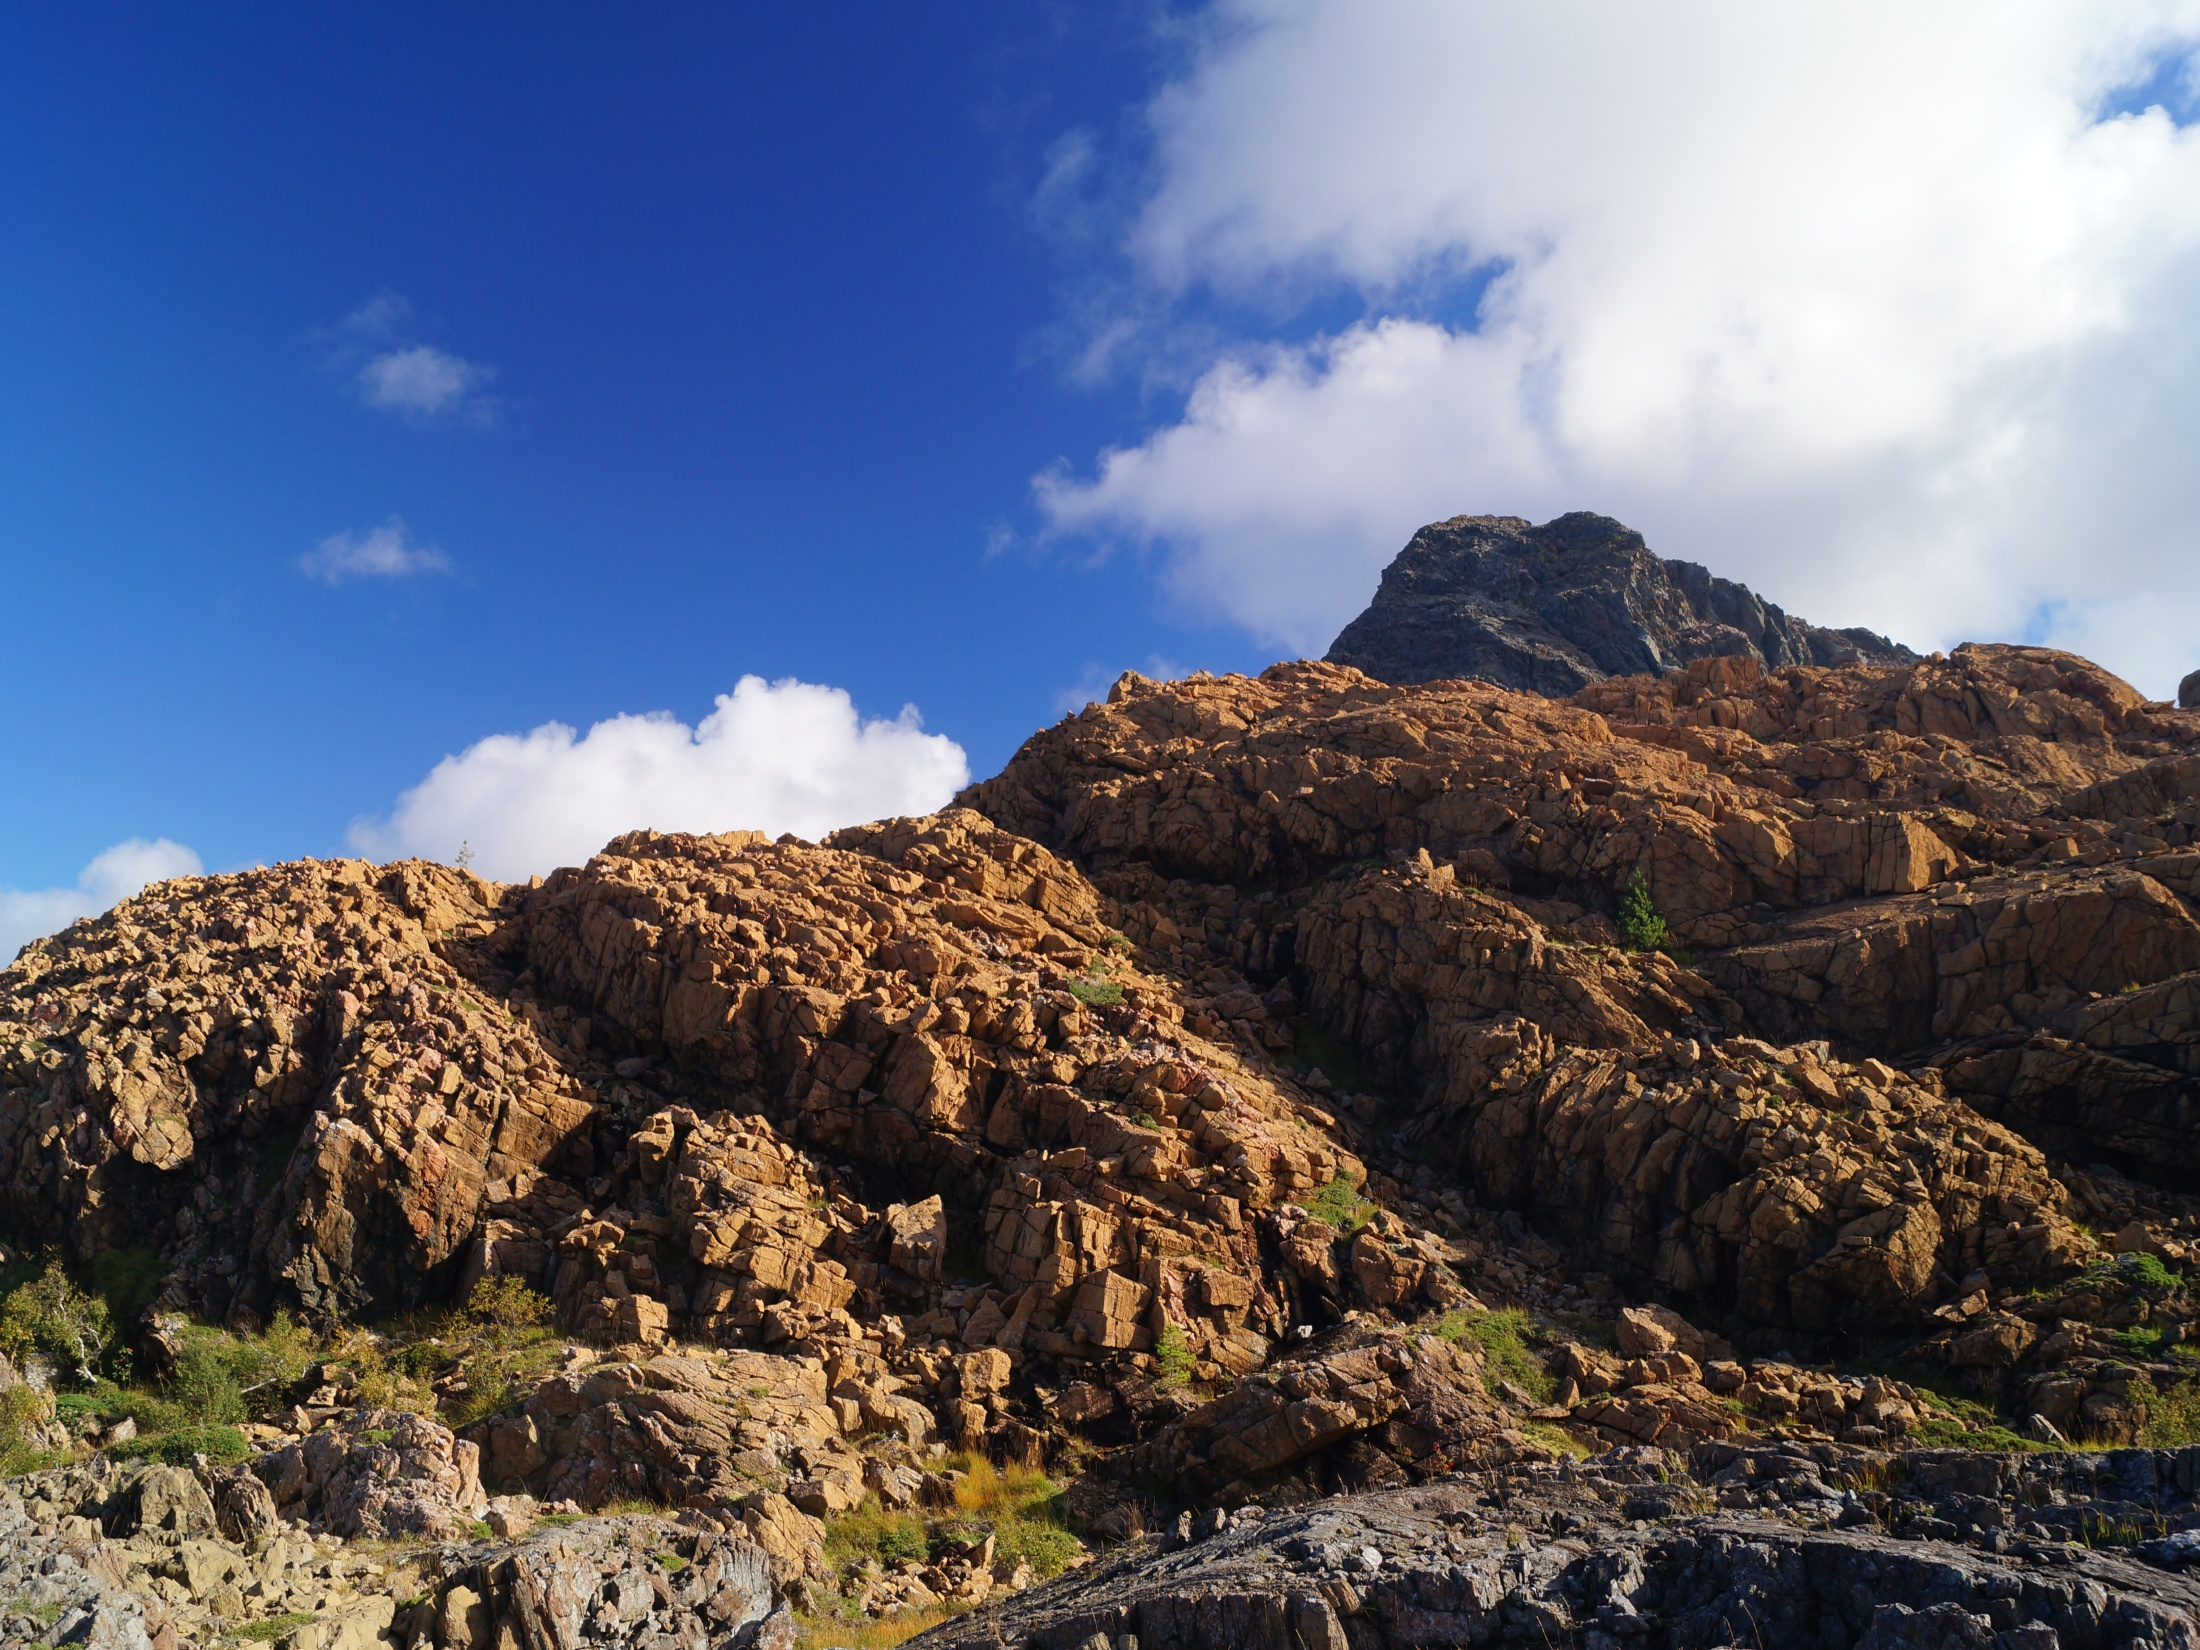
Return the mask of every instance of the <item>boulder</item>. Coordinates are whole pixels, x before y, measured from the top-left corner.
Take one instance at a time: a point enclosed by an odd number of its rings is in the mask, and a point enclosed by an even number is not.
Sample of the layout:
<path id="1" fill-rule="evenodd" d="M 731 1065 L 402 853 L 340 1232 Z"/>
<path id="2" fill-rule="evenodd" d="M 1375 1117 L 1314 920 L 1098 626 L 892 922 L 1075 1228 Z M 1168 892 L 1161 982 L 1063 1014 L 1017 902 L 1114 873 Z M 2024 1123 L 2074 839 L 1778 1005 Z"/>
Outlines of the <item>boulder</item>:
<path id="1" fill-rule="evenodd" d="M 935 1195 L 915 1204 L 891 1206 L 884 1217 L 889 1235 L 891 1263 L 917 1278 L 934 1282 L 940 1277 L 946 1256 L 948 1233 L 942 1197 Z"/>
<path id="2" fill-rule="evenodd" d="M 416 1414 L 362 1408 L 301 1441 L 256 1458 L 250 1465 L 283 1518 L 305 1520 L 343 1536 L 452 1538 L 481 1516 L 487 1503 L 479 1479 L 480 1448 L 475 1442 L 455 1437 L 447 1427 Z"/>
<path id="3" fill-rule="evenodd" d="M 197 1476 L 187 1468 L 155 1465 L 138 1470 L 122 1483 L 110 1504 L 115 1508 L 109 1519 L 109 1532 L 119 1538 L 147 1532 L 176 1538 L 214 1535 L 219 1529 L 215 1504 Z"/>

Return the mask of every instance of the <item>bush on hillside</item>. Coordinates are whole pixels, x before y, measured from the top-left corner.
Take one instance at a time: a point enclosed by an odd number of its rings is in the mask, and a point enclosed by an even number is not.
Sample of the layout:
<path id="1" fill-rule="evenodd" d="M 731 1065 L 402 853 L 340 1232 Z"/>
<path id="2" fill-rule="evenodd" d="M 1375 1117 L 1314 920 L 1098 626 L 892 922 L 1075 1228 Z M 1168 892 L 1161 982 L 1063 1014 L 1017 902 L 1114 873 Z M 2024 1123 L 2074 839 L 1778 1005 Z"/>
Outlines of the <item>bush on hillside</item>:
<path id="1" fill-rule="evenodd" d="M 12 1290 L 0 1306 L 0 1349 L 19 1361 L 33 1355 L 46 1357 L 71 1380 L 87 1384 L 97 1379 L 99 1367 L 115 1340 L 107 1303 L 73 1284 L 58 1259 L 48 1261 L 39 1277 Z"/>

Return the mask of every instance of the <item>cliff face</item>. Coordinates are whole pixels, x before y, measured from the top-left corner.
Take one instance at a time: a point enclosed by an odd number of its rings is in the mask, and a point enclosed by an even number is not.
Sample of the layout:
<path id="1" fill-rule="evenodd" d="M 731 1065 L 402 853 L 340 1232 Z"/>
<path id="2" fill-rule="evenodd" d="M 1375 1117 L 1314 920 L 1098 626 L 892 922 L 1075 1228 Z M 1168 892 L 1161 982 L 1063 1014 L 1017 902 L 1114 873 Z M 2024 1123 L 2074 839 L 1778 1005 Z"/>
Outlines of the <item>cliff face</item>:
<path id="1" fill-rule="evenodd" d="M 1325 657 L 1396 685 L 1467 678 L 1559 697 L 1606 677 L 1668 672 L 1709 656 L 1745 656 L 1771 667 L 1912 660 L 1912 652 L 1866 630 L 1825 630 L 1789 616 L 1739 584 L 1714 577 L 1701 565 L 1657 557 L 1638 534 L 1609 518 L 1577 511 L 1537 527 L 1520 518 L 1463 516 L 1423 528 L 1386 570 L 1373 603 L 1340 633 Z"/>
<path id="2" fill-rule="evenodd" d="M 2085 660 L 2043 649 L 1972 647 L 1935 661 L 1776 665 L 1731 652 L 1550 697 L 1463 680 L 1396 686 L 1333 663 L 1160 685 L 1129 676 L 939 815 L 845 830 L 824 843 L 634 833 L 530 888 L 428 865 L 327 862 L 167 883 L 30 949 L 0 977 L 0 1221 L 11 1244 L 155 1256 L 162 1280 L 143 1332 L 174 1311 L 246 1327 L 284 1308 L 327 1322 L 377 1319 L 508 1276 L 548 1294 L 565 1334 L 600 1349 L 469 1433 L 484 1489 L 597 1505 L 640 1493 L 750 1532 L 784 1586 L 838 1587 L 815 1520 L 870 1496 L 911 1498 L 951 1444 L 1018 1461 L 1089 1461 L 1077 1502 L 1104 1535 L 1187 1510 L 1536 1468 L 1562 1448 L 1698 1448 L 1710 1476 L 1754 1438 L 1862 1452 L 1964 1427 L 1904 1382 L 1795 1364 L 1890 1345 L 2042 1436 L 2143 1437 L 2150 1405 L 2191 1377 L 2166 1354 L 2200 1319 L 2182 1286 L 2111 1251 L 2200 1264 L 2200 718 L 2153 704 Z M 1541 1315 L 1536 1389 L 1471 1331 L 1500 1306 Z M 1774 652 L 1813 635 L 1772 614 L 1751 634 Z M 866 1580 L 876 1607 L 916 1597 L 913 1573 Z M 980 1562 L 923 1583 L 987 1590 Z"/>

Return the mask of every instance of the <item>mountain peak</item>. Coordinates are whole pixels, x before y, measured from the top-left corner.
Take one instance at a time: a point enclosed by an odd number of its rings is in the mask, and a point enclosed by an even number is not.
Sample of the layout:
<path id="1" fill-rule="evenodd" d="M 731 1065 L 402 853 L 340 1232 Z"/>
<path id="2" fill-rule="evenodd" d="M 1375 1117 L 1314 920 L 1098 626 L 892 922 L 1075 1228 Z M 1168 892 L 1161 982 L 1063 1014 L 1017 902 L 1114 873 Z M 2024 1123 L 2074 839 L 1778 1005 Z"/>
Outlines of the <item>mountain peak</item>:
<path id="1" fill-rule="evenodd" d="M 1658 557 L 1636 531 L 1605 515 L 1572 511 L 1539 526 L 1514 516 L 1460 516 L 1422 528 L 1386 569 L 1373 603 L 1340 633 L 1325 657 L 1394 684 L 1466 678 L 1560 697 L 1608 676 L 1667 673 L 1704 657 L 1753 656 L 1769 667 L 1914 660 L 1911 650 L 1864 629 L 1832 630 L 1808 624 L 1697 563 Z"/>

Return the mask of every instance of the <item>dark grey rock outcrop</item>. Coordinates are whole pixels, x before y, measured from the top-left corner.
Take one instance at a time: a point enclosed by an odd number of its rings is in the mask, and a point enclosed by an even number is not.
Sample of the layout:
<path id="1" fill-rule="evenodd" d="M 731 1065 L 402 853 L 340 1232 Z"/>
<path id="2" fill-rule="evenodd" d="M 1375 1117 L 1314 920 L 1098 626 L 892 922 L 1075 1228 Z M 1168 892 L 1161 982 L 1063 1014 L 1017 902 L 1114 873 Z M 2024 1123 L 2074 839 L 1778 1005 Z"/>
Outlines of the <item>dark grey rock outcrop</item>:
<path id="1" fill-rule="evenodd" d="M 1463 516 L 1423 528 L 1386 570 L 1372 605 L 1339 634 L 1325 658 L 1394 684 L 1475 678 L 1505 687 L 1562 697 L 1605 677 L 1666 672 L 1707 656 L 1750 655 L 1771 667 L 1914 660 L 1913 652 L 1865 629 L 1827 630 L 1791 617 L 1738 583 L 1715 577 L 1699 564 L 1656 557 L 1638 533 L 1607 517 L 1576 511 L 1537 527 L 1522 518 Z"/>
<path id="2" fill-rule="evenodd" d="M 1330 1500 L 1280 1511 L 1186 1516 L 1175 1538 L 1141 1542 L 1013 1601 L 951 1621 L 914 1642 L 940 1650 L 1112 1650 L 1134 1640 L 1141 1650 L 1370 1650 L 1441 1645 L 1634 1647 L 1791 1646 L 1830 1650 L 2117 1650 L 2200 1643 L 2200 1586 L 2185 1536 L 2138 1537 L 2190 1522 L 2196 1451 L 2127 1451 L 2034 1460 L 1940 1451 L 1891 1457 L 1793 1445 L 1776 1450 L 1705 1446 L 1687 1466 L 1649 1451 Z"/>
<path id="3" fill-rule="evenodd" d="M 2178 702 L 2181 709 L 2200 709 L 2200 670 L 2196 670 L 2184 678 L 2180 685 Z"/>

